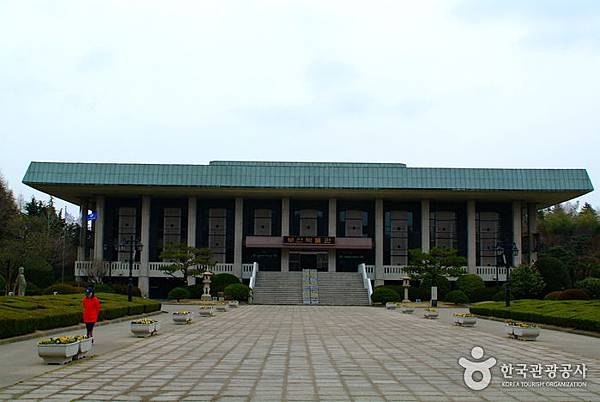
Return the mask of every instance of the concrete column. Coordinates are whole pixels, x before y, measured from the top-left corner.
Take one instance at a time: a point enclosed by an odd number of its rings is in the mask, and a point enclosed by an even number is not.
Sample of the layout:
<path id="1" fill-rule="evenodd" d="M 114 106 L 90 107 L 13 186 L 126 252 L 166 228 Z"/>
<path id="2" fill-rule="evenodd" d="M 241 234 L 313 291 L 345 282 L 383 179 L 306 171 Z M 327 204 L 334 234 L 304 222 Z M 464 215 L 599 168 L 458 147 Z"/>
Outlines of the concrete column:
<path id="1" fill-rule="evenodd" d="M 528 238 L 530 254 L 529 257 L 529 264 L 534 264 L 537 260 L 537 253 L 534 249 L 535 243 L 535 234 L 537 234 L 537 205 L 534 203 L 530 203 L 527 205 L 528 209 Z"/>
<path id="2" fill-rule="evenodd" d="M 378 198 L 375 202 L 375 286 L 380 286 L 384 285 L 383 251 L 384 227 L 384 221 L 383 200 Z"/>
<path id="3" fill-rule="evenodd" d="M 289 220 L 290 211 L 289 204 L 289 198 L 282 198 L 281 215 L 281 236 L 288 236 L 289 234 L 290 223 Z M 281 251 L 281 272 L 289 272 L 289 249 L 283 248 Z"/>
<path id="4" fill-rule="evenodd" d="M 329 199 L 328 220 L 328 235 L 332 237 L 336 237 L 337 229 L 337 203 L 335 198 Z M 336 249 L 330 249 L 328 253 L 328 272 L 336 272 Z"/>
<path id="5" fill-rule="evenodd" d="M 513 266 L 517 267 L 521 265 L 522 257 L 522 230 L 521 205 L 521 201 L 515 201 L 512 203 L 513 221 L 513 241 L 519 251 L 517 256 L 513 256 Z"/>
<path id="6" fill-rule="evenodd" d="M 470 199 L 467 203 L 467 262 L 468 272 L 472 274 L 476 274 L 476 257 L 477 253 L 476 246 L 476 202 Z"/>
<path id="7" fill-rule="evenodd" d="M 149 297 L 149 265 L 150 235 L 151 196 L 143 196 L 142 199 L 140 237 L 140 241 L 142 245 L 140 256 L 140 270 L 138 280 L 138 287 L 140 290 L 143 297 Z"/>
<path id="8" fill-rule="evenodd" d="M 86 260 L 87 248 L 87 232 L 88 224 L 87 217 L 89 208 L 89 204 L 87 199 L 82 199 L 80 207 L 80 223 L 79 244 L 78 251 L 77 260 L 82 261 Z"/>
<path id="9" fill-rule="evenodd" d="M 430 200 L 421 200 L 421 248 L 423 253 L 429 253 L 430 249 Z"/>
<path id="10" fill-rule="evenodd" d="M 242 274 L 242 258 L 243 236 L 243 198 L 239 197 L 235 199 L 235 208 L 234 251 L 234 259 L 233 274 L 241 278 Z"/>
<path id="11" fill-rule="evenodd" d="M 188 211 L 187 234 L 187 245 L 190 247 L 196 247 L 196 237 L 197 215 L 197 197 L 188 197 Z"/>
<path id="12" fill-rule="evenodd" d="M 94 226 L 94 256 L 93 261 L 103 261 L 104 249 L 104 233 L 105 211 L 105 196 L 96 196 L 96 202 L 95 211 L 97 215 Z"/>

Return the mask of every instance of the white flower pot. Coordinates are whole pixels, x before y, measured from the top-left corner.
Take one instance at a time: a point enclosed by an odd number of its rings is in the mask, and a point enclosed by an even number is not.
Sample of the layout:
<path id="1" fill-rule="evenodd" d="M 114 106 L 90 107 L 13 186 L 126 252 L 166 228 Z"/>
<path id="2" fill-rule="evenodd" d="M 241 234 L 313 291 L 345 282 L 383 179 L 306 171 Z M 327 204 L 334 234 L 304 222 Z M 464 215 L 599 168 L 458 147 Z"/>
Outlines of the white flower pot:
<path id="1" fill-rule="evenodd" d="M 239 301 L 231 301 L 228 303 L 228 307 L 233 308 L 237 308 L 239 305 Z"/>
<path id="2" fill-rule="evenodd" d="M 437 312 L 425 311 L 424 312 L 424 317 L 430 319 L 437 319 L 439 315 L 440 314 L 436 311 Z"/>
<path id="3" fill-rule="evenodd" d="M 160 326 L 158 322 L 153 323 L 145 324 L 139 324 L 131 323 L 131 331 L 135 336 L 140 337 L 147 337 L 155 334 L 158 330 Z"/>
<path id="4" fill-rule="evenodd" d="M 414 308 L 404 307 L 400 309 L 403 314 L 412 314 L 414 312 Z"/>
<path id="5" fill-rule="evenodd" d="M 477 322 L 477 318 L 475 317 L 454 317 L 454 323 L 457 325 L 465 327 L 471 327 L 475 326 Z"/>
<path id="6" fill-rule="evenodd" d="M 534 340 L 538 337 L 540 333 L 540 329 L 537 327 L 520 327 L 516 326 L 514 327 L 513 328 L 513 334 L 515 338 L 522 340 Z"/>
<path id="7" fill-rule="evenodd" d="M 510 337 L 514 337 L 514 333 L 513 332 L 514 326 L 506 324 L 505 327 L 505 333 Z"/>
<path id="8" fill-rule="evenodd" d="M 64 364 L 69 362 L 76 356 L 79 351 L 79 341 L 68 344 L 38 344 L 38 355 L 48 364 Z"/>
<path id="9" fill-rule="evenodd" d="M 202 317 L 213 317 L 214 315 L 214 311 L 213 307 L 208 307 L 210 308 L 203 308 L 199 309 L 198 315 Z"/>
<path id="10" fill-rule="evenodd" d="M 216 305 L 215 307 L 215 311 L 218 312 L 227 312 L 227 307 L 228 306 L 220 304 L 222 305 Z"/>
<path id="11" fill-rule="evenodd" d="M 79 359 L 85 357 L 88 352 L 92 350 L 92 342 L 93 338 L 88 338 L 79 341 L 79 345 L 78 352 L 74 359 Z"/>
<path id="12" fill-rule="evenodd" d="M 386 302 L 386 309 L 391 310 L 396 310 L 397 306 L 395 303 L 388 302 L 387 304 Z"/>
<path id="13" fill-rule="evenodd" d="M 172 317 L 174 323 L 180 325 L 187 324 L 191 323 L 192 319 L 192 314 L 191 312 L 187 314 L 173 314 Z"/>

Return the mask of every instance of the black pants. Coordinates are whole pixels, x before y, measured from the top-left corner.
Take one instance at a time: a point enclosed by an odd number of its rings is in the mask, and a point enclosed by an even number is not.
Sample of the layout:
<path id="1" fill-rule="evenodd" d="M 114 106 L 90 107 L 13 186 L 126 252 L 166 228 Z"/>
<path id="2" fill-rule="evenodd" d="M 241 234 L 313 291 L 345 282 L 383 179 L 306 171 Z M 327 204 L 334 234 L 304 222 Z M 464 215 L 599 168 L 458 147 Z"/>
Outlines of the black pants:
<path id="1" fill-rule="evenodd" d="M 87 323 L 86 321 L 85 326 L 86 324 L 87 335 L 88 337 L 92 337 L 93 335 L 93 329 L 95 324 L 96 323 L 92 322 Z"/>

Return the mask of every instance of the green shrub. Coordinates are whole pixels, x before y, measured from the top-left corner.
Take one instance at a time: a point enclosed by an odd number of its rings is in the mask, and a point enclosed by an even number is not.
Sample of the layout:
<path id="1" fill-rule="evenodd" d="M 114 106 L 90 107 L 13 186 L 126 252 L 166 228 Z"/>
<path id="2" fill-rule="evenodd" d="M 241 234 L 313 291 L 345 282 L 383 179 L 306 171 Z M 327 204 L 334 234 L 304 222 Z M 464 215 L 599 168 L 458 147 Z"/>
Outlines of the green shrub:
<path id="1" fill-rule="evenodd" d="M 224 288 L 224 297 L 228 300 L 247 301 L 249 297 L 250 293 L 250 288 L 244 284 L 239 283 L 235 284 L 231 284 Z"/>
<path id="2" fill-rule="evenodd" d="M 6 283 L 4 278 L 0 273 L 0 294 L 3 295 L 5 294 L 5 289 Z"/>
<path id="3" fill-rule="evenodd" d="M 539 271 L 531 266 L 524 265 L 511 270 L 511 293 L 515 299 L 520 299 L 539 298 L 545 288 L 545 283 Z"/>
<path id="4" fill-rule="evenodd" d="M 118 283 L 110 285 L 113 289 L 114 293 L 120 294 L 123 295 L 128 295 L 128 284 L 123 284 Z M 132 296 L 137 297 L 141 297 L 141 292 L 139 288 L 135 286 L 133 286 L 132 291 Z"/>
<path id="5" fill-rule="evenodd" d="M 27 283 L 26 288 L 26 295 L 29 296 L 33 296 L 42 295 L 43 291 L 43 290 L 39 288 L 36 284 L 31 282 L 32 283 Z M 4 289 L 2 288 L 0 288 L 0 289 Z"/>
<path id="6" fill-rule="evenodd" d="M 116 293 L 114 289 L 111 285 L 104 283 L 98 283 L 97 285 L 96 283 L 93 287 L 95 293 Z"/>
<path id="7" fill-rule="evenodd" d="M 438 290 L 438 300 L 445 300 L 446 295 L 450 290 L 450 284 L 447 278 L 442 276 L 438 276 L 435 285 L 432 284 L 430 280 L 424 280 L 421 286 L 427 289 L 428 299 L 431 297 L 431 286 L 437 286 Z"/>
<path id="8" fill-rule="evenodd" d="M 600 299 L 600 278 L 595 278 L 590 277 L 580 281 L 576 285 L 577 287 L 585 290 L 591 298 L 596 299 Z"/>
<path id="9" fill-rule="evenodd" d="M 84 288 L 71 286 L 72 285 L 57 283 L 59 284 L 54 284 L 44 289 L 42 293 L 46 295 L 53 295 L 55 291 L 59 294 L 84 294 Z"/>
<path id="10" fill-rule="evenodd" d="M 564 263 L 556 257 L 545 256 L 540 258 L 536 261 L 535 266 L 540 273 L 546 285 L 544 290 L 546 293 L 571 287 L 571 280 L 567 269 Z"/>
<path id="11" fill-rule="evenodd" d="M 473 297 L 469 298 L 470 302 L 489 301 L 494 300 L 494 297 L 498 291 L 495 287 L 483 287 L 485 288 L 480 288 L 473 292 Z"/>
<path id="12" fill-rule="evenodd" d="M 396 302 L 401 299 L 400 294 L 393 289 L 385 286 L 380 286 L 382 287 L 375 288 L 371 296 L 372 301 L 375 303 L 380 303 L 385 304 L 389 302 Z"/>
<path id="13" fill-rule="evenodd" d="M 189 291 L 190 295 L 190 298 L 195 299 L 200 299 L 203 293 L 203 284 L 196 284 L 194 285 L 188 286 L 185 288 Z"/>
<path id="14" fill-rule="evenodd" d="M 23 265 L 25 269 L 25 276 L 28 283 L 34 283 L 41 288 L 49 287 L 54 281 L 54 271 L 51 265 L 44 259 L 32 254 L 25 261 Z"/>
<path id="15" fill-rule="evenodd" d="M 485 284 L 482 278 L 477 275 L 473 274 L 466 274 L 459 277 L 456 283 L 458 290 L 463 291 L 468 298 L 474 300 L 476 292 L 481 289 L 485 288 Z"/>
<path id="16" fill-rule="evenodd" d="M 235 284 L 239 284 L 240 280 L 234 275 L 226 273 L 221 273 L 213 276 L 210 284 L 211 288 L 211 294 L 216 295 L 220 292 L 224 292 L 224 290 L 228 285 Z"/>
<path id="17" fill-rule="evenodd" d="M 180 287 L 176 287 L 171 290 L 168 294 L 168 298 L 172 300 L 173 299 L 177 299 L 175 300 L 179 301 L 182 299 L 189 299 L 190 297 L 190 293 L 186 288 Z"/>
<path id="18" fill-rule="evenodd" d="M 562 291 L 556 291 L 548 293 L 544 298 L 544 300 L 589 300 L 589 296 L 584 290 L 580 289 L 567 289 Z"/>
<path id="19" fill-rule="evenodd" d="M 446 301 L 449 302 L 456 304 L 465 304 L 469 303 L 469 298 L 465 292 L 461 290 L 453 290 L 448 293 L 446 297 Z"/>
<path id="20" fill-rule="evenodd" d="M 420 287 L 410 287 L 409 290 L 409 299 L 413 301 L 417 299 L 424 300 L 429 300 L 431 295 L 430 292 L 430 288 Z M 401 295 L 405 294 L 404 293 L 403 287 L 399 286 L 397 292 Z"/>

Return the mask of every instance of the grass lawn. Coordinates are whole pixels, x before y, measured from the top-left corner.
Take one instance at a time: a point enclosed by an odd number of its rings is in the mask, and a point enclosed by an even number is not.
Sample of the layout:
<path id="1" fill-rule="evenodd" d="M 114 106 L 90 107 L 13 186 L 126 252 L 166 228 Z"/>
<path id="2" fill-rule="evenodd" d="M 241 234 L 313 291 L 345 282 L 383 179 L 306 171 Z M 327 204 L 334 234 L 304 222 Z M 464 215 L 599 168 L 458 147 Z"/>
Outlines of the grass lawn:
<path id="1" fill-rule="evenodd" d="M 81 302 L 84 295 L 76 294 L 67 295 L 27 296 L 22 297 L 8 296 L 0 296 L 0 339 L 19 335 L 41 330 L 76 325 L 82 321 L 82 309 Z M 135 297 L 130 304 L 127 300 L 127 296 L 108 293 L 99 293 L 98 296 L 102 304 L 102 308 L 99 320 L 113 319 L 122 316 L 146 313 L 159 310 L 161 304 L 152 300 Z"/>
<path id="2" fill-rule="evenodd" d="M 511 307 L 507 308 L 503 302 L 494 302 L 484 303 L 470 307 L 470 311 L 475 314 L 486 316 L 490 316 L 559 326 L 591 331 L 600 332 L 600 300 L 565 300 L 561 301 L 539 300 L 519 300 L 511 302 Z"/>

